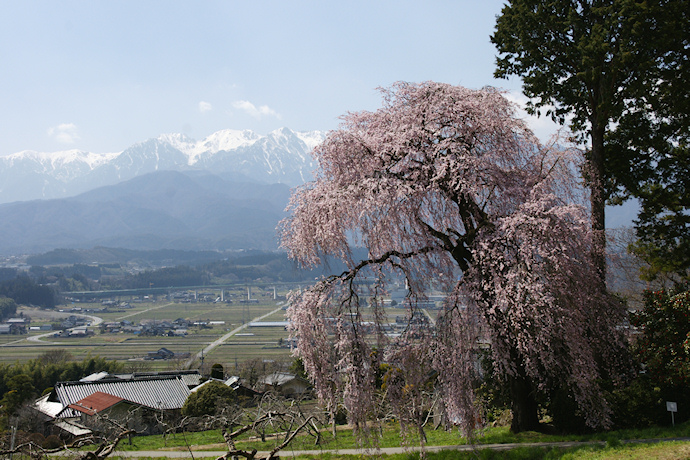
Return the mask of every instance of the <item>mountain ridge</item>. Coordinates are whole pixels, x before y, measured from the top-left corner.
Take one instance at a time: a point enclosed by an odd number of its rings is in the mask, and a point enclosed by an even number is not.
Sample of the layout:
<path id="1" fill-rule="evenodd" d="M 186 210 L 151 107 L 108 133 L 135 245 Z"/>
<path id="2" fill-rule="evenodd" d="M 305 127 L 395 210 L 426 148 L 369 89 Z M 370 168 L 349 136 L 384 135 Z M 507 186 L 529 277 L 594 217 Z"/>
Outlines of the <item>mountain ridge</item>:
<path id="1" fill-rule="evenodd" d="M 207 170 L 219 175 L 240 175 L 253 182 L 264 183 L 281 183 L 291 186 L 296 186 L 310 179 L 315 166 L 310 151 L 325 138 L 325 133 L 318 131 L 297 132 L 287 128 L 281 128 L 263 136 L 248 130 L 241 131 L 229 129 L 218 131 L 198 141 L 181 134 L 165 134 L 136 143 L 121 152 L 99 154 L 76 149 L 48 153 L 27 150 L 0 157 L 0 203 L 45 199 L 66 198 L 105 185 L 111 185 L 148 173 L 161 170 Z"/>
<path id="2" fill-rule="evenodd" d="M 290 197 L 290 188 L 284 184 L 267 184 L 231 181 L 202 171 L 157 171 L 115 184 L 95 189 L 73 197 L 48 200 L 38 200 L 0 204 L 0 254 L 7 255 L 40 253 L 59 248 L 89 248 L 98 246 L 119 247 L 131 249 L 228 250 L 249 249 L 274 250 L 278 248 L 276 225 L 285 215 L 284 210 Z"/>

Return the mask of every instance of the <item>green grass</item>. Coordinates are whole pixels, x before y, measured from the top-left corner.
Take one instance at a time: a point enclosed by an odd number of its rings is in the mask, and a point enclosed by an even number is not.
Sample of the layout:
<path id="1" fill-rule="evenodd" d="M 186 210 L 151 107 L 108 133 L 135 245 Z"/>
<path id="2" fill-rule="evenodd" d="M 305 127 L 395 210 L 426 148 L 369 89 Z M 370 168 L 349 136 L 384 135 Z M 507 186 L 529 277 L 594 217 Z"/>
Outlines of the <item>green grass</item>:
<path id="1" fill-rule="evenodd" d="M 582 446 L 574 448 L 539 448 L 532 452 L 533 448 L 527 447 L 515 450 L 517 457 L 485 457 L 489 458 L 580 458 L 579 455 L 592 450 L 586 455 L 595 455 L 602 450 L 613 452 L 617 449 L 627 451 L 644 450 L 647 445 L 629 444 L 620 444 L 621 439 L 645 439 L 690 437 L 690 421 L 672 428 L 659 427 L 654 429 L 636 430 L 625 430 L 584 436 L 568 435 L 549 435 L 533 432 L 514 434 L 510 433 L 507 427 L 490 428 L 482 432 L 474 441 L 477 446 L 484 444 L 529 443 L 575 441 L 608 441 L 599 445 Z M 133 446 L 122 444 L 121 450 L 150 450 L 193 447 L 197 450 L 225 450 L 225 445 L 219 429 L 197 433 L 175 434 L 165 437 L 160 435 L 137 437 L 133 439 Z M 320 446 L 314 446 L 315 437 L 304 435 L 296 437 L 286 450 L 329 450 L 359 448 L 360 444 L 350 429 L 339 430 L 335 439 L 328 430 L 323 431 Z M 398 427 L 392 424 L 385 427 L 381 437 L 377 442 L 378 447 L 418 446 L 418 440 L 413 436 L 406 439 L 401 438 Z M 427 430 L 427 446 L 454 445 L 464 445 L 468 442 L 457 431 Z M 239 448 L 266 451 L 270 450 L 282 440 L 268 438 L 265 443 L 255 438 L 249 439 L 255 433 L 248 433 L 235 442 Z M 551 457 L 547 455 L 565 455 L 573 450 L 579 452 L 577 457 L 559 456 Z M 546 456 L 520 457 L 523 451 L 535 456 L 537 451 Z M 679 446 L 690 447 L 690 443 L 680 443 Z M 585 458 L 607 458 L 593 456 Z M 448 455 L 442 452 L 437 455 Z M 494 455 L 488 452 L 484 455 Z"/>
<path id="2" fill-rule="evenodd" d="M 462 451 L 450 450 L 435 452 L 426 452 L 424 458 L 428 460 L 572 460 L 614 460 L 633 459 L 682 460 L 690 458 L 690 442 L 662 442 L 653 444 L 629 444 L 613 447 L 593 445 L 564 448 L 558 447 L 520 447 L 508 450 L 476 449 L 469 451 Z M 303 455 L 295 458 L 299 460 L 366 460 L 372 458 L 379 458 L 387 460 L 418 460 L 423 457 L 417 452 L 387 455 L 383 454 L 361 455 L 348 455 L 328 453 L 321 453 L 314 455 Z M 194 458 L 198 460 L 216 457 L 204 457 L 203 452 L 195 451 Z M 145 459 L 162 459 L 168 457 L 141 457 Z M 287 457 L 291 449 L 282 452 L 283 457 Z M 123 458 L 115 454 L 108 458 L 116 459 Z"/>
<path id="3" fill-rule="evenodd" d="M 476 440 L 475 448 L 468 451 L 449 450 L 425 453 L 427 460 L 472 459 L 512 459 L 563 460 L 646 459 L 677 460 L 690 458 L 690 442 L 669 441 L 656 443 L 620 443 L 620 439 L 644 439 L 685 437 L 690 435 L 690 421 L 673 428 L 660 427 L 641 430 L 625 430 L 586 436 L 558 436 L 529 432 L 516 435 L 510 434 L 506 428 L 491 428 L 486 430 Z M 219 429 L 196 433 L 176 434 L 165 437 L 159 435 L 134 438 L 132 447 L 125 442 L 119 445 L 119 450 L 161 450 L 161 458 L 165 458 L 164 450 L 185 450 L 190 446 L 194 451 L 194 457 L 198 460 L 204 458 L 204 450 L 222 451 L 226 449 Z M 357 448 L 359 444 L 350 429 L 338 431 L 337 439 L 333 439 L 329 432 L 324 432 L 321 446 L 314 446 L 314 438 L 310 436 L 298 436 L 282 453 L 285 458 L 291 451 L 306 450 L 325 450 Z M 297 457 L 301 459 L 344 460 L 367 459 L 373 456 L 390 460 L 416 460 L 420 458 L 419 453 L 412 452 L 392 455 L 377 454 L 373 455 L 345 455 L 326 453 Z M 481 448 L 482 444 L 523 443 L 573 441 L 600 441 L 605 439 L 609 442 L 569 447 L 541 447 L 527 446 L 504 450 Z M 462 445 L 467 443 L 456 431 L 428 430 L 428 446 L 441 445 Z M 416 440 L 408 439 L 406 445 L 399 435 L 399 431 L 395 425 L 388 425 L 382 435 L 378 447 L 416 446 Z M 255 448 L 260 451 L 268 451 L 280 441 L 268 438 L 266 443 L 255 440 L 246 440 L 252 434 L 246 434 L 243 440 L 238 440 L 237 447 L 244 449 Z M 110 458 L 118 459 L 117 455 Z"/>
<path id="4" fill-rule="evenodd" d="M 588 460 L 637 459 L 641 460 L 656 459 L 676 460 L 687 459 L 690 455 L 690 443 L 671 442 L 656 444 L 629 445 L 613 448 L 598 446 L 584 446 L 568 448 L 550 447 L 520 447 L 508 450 L 479 449 L 461 452 L 452 450 L 437 452 L 427 452 L 424 457 L 429 460 L 554 460 Z M 350 456 L 326 454 L 322 454 L 318 456 L 302 456 L 298 459 L 345 460 L 368 458 L 364 456 Z M 407 454 L 382 455 L 387 460 L 417 460 L 421 458 L 420 453 L 405 453 Z"/>
<path id="5" fill-rule="evenodd" d="M 144 451 L 175 448 L 190 446 L 211 446 L 215 444 L 223 444 L 220 446 L 210 447 L 206 450 L 224 450 L 225 444 L 220 430 L 207 430 L 209 431 L 190 433 L 177 433 L 166 436 L 161 435 L 141 436 L 134 437 L 131 444 L 126 440 L 121 442 L 118 446 L 118 450 L 127 451 Z"/>

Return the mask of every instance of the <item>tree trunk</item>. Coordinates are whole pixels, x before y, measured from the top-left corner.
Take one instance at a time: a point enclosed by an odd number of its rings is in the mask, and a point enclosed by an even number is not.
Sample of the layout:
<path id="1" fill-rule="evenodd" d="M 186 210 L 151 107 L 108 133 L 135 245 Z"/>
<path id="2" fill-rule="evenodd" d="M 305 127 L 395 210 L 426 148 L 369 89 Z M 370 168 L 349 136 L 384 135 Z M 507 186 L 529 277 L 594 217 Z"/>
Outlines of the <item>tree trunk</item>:
<path id="1" fill-rule="evenodd" d="M 335 410 L 331 410 L 331 415 L 330 413 L 331 421 L 331 429 L 332 435 L 334 439 L 337 437 L 336 416 Z"/>
<path id="2" fill-rule="evenodd" d="M 422 423 L 421 425 L 418 420 L 418 431 L 420 442 L 420 444 L 423 448 L 427 443 L 427 437 Z"/>
<path id="3" fill-rule="evenodd" d="M 605 209 L 606 197 L 604 171 L 604 139 L 605 127 L 593 124 L 591 135 L 592 143 L 590 155 L 589 167 L 591 194 L 590 198 L 591 208 L 591 222 L 593 234 L 593 252 L 592 257 L 603 286 L 606 280 L 606 259 L 605 255 L 606 245 L 605 220 Z"/>
<path id="4" fill-rule="evenodd" d="M 511 432 L 516 433 L 524 431 L 539 431 L 538 405 L 536 401 L 534 388 L 531 380 L 520 371 L 520 376 L 510 377 L 509 383 L 510 385 L 512 420 L 511 425 Z"/>

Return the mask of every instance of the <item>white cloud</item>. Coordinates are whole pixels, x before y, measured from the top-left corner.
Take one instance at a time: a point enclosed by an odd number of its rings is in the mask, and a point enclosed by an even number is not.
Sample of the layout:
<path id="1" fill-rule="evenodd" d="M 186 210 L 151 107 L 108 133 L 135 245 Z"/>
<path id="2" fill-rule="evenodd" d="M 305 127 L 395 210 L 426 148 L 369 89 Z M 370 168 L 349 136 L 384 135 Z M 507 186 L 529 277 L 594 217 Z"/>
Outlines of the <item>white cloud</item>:
<path id="1" fill-rule="evenodd" d="M 208 102 L 202 101 L 200 101 L 198 105 L 198 108 L 201 113 L 204 113 L 212 110 L 213 108 L 212 104 Z"/>
<path id="2" fill-rule="evenodd" d="M 78 134 L 76 125 L 72 123 L 64 123 L 58 125 L 54 127 L 50 127 L 47 131 L 48 135 L 60 143 L 69 144 L 73 143 L 80 139 L 80 137 Z"/>
<path id="3" fill-rule="evenodd" d="M 241 110 L 253 117 L 257 119 L 261 119 L 262 117 L 267 116 L 274 117 L 281 120 L 281 115 L 266 105 L 259 106 L 258 109 L 255 105 L 248 101 L 236 101 L 232 104 L 234 108 Z"/>

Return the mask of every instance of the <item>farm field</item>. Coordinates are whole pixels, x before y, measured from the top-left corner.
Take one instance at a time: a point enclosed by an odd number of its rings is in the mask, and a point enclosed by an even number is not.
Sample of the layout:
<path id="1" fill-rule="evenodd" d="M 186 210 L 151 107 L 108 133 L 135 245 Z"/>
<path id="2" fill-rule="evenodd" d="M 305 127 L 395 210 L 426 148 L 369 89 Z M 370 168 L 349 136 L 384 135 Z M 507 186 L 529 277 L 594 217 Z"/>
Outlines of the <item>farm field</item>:
<path id="1" fill-rule="evenodd" d="M 231 303 L 210 301 L 202 302 L 181 302 L 164 299 L 148 299 L 142 302 L 129 301 L 130 308 L 109 307 L 106 311 L 100 303 L 89 304 L 83 303 L 61 306 L 57 309 L 48 311 L 31 308 L 21 308 L 17 313 L 31 318 L 31 327 L 51 324 L 55 327 L 70 316 L 86 317 L 87 329 L 94 334 L 81 337 L 57 336 L 58 331 L 30 331 L 29 334 L 0 336 L 0 362 L 10 362 L 23 361 L 35 358 L 47 351 L 55 349 L 66 349 L 76 361 L 92 355 L 127 362 L 131 368 L 147 368 L 153 370 L 180 369 L 188 364 L 186 354 L 194 356 L 216 340 L 257 318 L 273 312 L 265 321 L 285 321 L 284 300 L 273 300 L 273 290 L 252 292 L 253 303 L 240 303 L 241 295 L 247 296 L 245 289 L 230 292 L 225 296 L 238 299 Z M 246 327 L 204 356 L 205 362 L 233 363 L 251 358 L 276 359 L 289 359 L 291 351 L 278 345 L 289 336 L 284 327 Z M 123 332 L 106 332 L 99 327 L 107 323 L 128 321 L 135 325 L 146 323 L 170 322 L 183 318 L 190 323 L 184 336 L 155 336 Z M 145 360 L 149 352 L 155 352 L 163 347 L 181 356 L 170 359 Z M 193 322 L 204 322 L 204 326 L 192 325 Z M 192 363 L 192 367 L 199 367 L 199 361 Z"/>
<path id="2" fill-rule="evenodd" d="M 53 331 L 31 330 L 28 335 L 0 335 L 0 362 L 11 363 L 33 359 L 50 350 L 64 349 L 76 360 L 97 356 L 126 363 L 126 369 L 170 370 L 186 368 L 195 368 L 216 363 L 232 368 L 248 360 L 275 361 L 288 361 L 292 359 L 291 351 L 287 344 L 288 333 L 284 326 L 286 288 L 276 291 L 272 288 L 253 288 L 250 294 L 246 286 L 224 290 L 225 298 L 221 301 L 217 290 L 204 293 L 187 292 L 185 300 L 166 296 L 146 298 L 119 297 L 108 303 L 73 303 L 61 306 L 54 310 L 42 310 L 24 307 L 16 313 L 31 318 L 32 329 L 51 324 Z M 110 323 L 127 324 L 131 326 L 169 324 L 177 320 L 186 320 L 185 335 L 162 334 L 154 335 L 130 331 L 123 327 L 112 332 L 104 326 Z M 82 318 L 90 334 L 81 336 L 60 335 L 58 329 L 61 323 L 71 317 Z M 406 322 L 407 310 L 390 307 L 385 310 L 389 323 Z M 167 359 L 145 359 L 163 347 L 177 356 Z M 422 314 L 432 322 L 436 320 L 438 310 L 421 310 Z M 249 324 L 258 318 L 275 325 L 257 327 Z M 251 295 L 251 303 L 245 300 Z"/>

